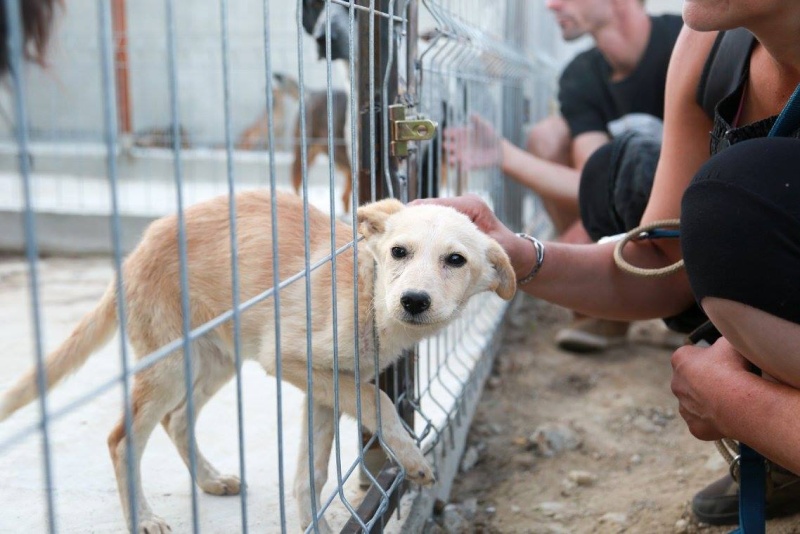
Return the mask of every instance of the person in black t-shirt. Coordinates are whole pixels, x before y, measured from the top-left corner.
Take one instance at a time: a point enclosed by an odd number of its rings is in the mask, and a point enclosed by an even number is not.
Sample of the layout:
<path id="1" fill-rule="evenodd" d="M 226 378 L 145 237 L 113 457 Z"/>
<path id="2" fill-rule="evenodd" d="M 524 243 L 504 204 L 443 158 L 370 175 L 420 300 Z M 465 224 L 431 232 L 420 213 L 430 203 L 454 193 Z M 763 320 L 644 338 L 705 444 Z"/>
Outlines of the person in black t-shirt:
<path id="1" fill-rule="evenodd" d="M 587 34 L 593 38 L 596 46 L 577 55 L 564 69 L 559 82 L 560 114 L 548 117 L 533 126 L 528 136 L 526 151 L 505 140 L 500 141 L 499 146 L 469 146 L 469 141 L 461 137 L 469 128 L 449 128 L 445 135 L 453 156 L 465 167 L 499 163 L 505 173 L 537 193 L 551 218 L 560 241 L 571 243 L 588 243 L 619 232 L 603 219 L 611 212 L 626 221 L 639 221 L 648 199 L 659 154 L 667 66 L 682 23 L 680 15 L 648 16 L 642 0 L 549 0 L 547 6 L 555 15 L 564 39 L 570 41 Z M 578 352 L 598 351 L 626 342 L 629 323 L 576 316 L 575 322 L 557 334 L 556 341 L 561 348 Z M 469 139 L 495 139 L 493 128 L 479 118 L 475 118 L 477 132 Z M 601 147 L 606 160 L 596 159 L 591 169 L 584 169 L 585 163 Z M 671 346 L 680 341 L 665 332 L 661 342 Z"/>
<path id="2" fill-rule="evenodd" d="M 560 114 L 548 117 L 534 125 L 528 136 L 527 153 L 502 139 L 497 147 L 484 140 L 497 138 L 492 126 L 479 117 L 473 117 L 474 124 L 467 127 L 451 127 L 446 130 L 445 139 L 452 156 L 468 169 L 499 163 L 506 174 L 532 189 L 542 198 L 559 234 L 566 242 L 589 242 L 589 238 L 577 222 L 580 172 L 589 156 L 616 136 L 634 130 L 660 139 L 660 122 L 663 117 L 664 91 L 668 61 L 682 24 L 681 16 L 671 14 L 654 17 L 647 14 L 642 0 L 583 0 L 548 0 L 548 6 L 555 14 L 565 40 L 572 40 L 589 33 L 595 41 L 594 47 L 577 55 L 563 71 L 559 85 Z"/>
<path id="3" fill-rule="evenodd" d="M 604 132 L 610 136 L 618 135 L 625 127 L 626 118 L 630 121 L 630 114 L 644 114 L 662 121 L 663 115 L 666 70 L 673 46 L 682 25 L 682 19 L 676 15 L 664 15 L 650 18 L 652 24 L 648 42 L 637 65 L 626 77 L 618 76 L 600 48 L 596 47 L 579 54 L 568 64 L 561 75 L 559 87 L 559 98 L 561 114 L 567 123 L 572 140 L 586 132 Z"/>

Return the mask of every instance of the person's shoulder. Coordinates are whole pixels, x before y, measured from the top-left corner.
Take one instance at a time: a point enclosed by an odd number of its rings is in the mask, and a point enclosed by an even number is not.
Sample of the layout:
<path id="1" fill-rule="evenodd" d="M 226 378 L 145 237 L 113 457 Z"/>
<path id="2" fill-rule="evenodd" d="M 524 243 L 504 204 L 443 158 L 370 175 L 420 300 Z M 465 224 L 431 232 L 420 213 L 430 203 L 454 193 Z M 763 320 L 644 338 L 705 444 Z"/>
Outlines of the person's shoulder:
<path id="1" fill-rule="evenodd" d="M 604 63 L 605 59 L 597 47 L 592 47 L 590 49 L 580 52 L 571 60 L 568 63 L 564 69 L 564 74 L 570 74 L 583 73 L 587 72 L 587 69 L 595 66 Z"/>
<path id="2" fill-rule="evenodd" d="M 594 87 L 604 79 L 603 72 L 607 65 L 605 59 L 597 48 L 594 47 L 579 53 L 569 61 L 562 71 L 559 80 L 560 91 L 586 93 L 588 88 Z"/>

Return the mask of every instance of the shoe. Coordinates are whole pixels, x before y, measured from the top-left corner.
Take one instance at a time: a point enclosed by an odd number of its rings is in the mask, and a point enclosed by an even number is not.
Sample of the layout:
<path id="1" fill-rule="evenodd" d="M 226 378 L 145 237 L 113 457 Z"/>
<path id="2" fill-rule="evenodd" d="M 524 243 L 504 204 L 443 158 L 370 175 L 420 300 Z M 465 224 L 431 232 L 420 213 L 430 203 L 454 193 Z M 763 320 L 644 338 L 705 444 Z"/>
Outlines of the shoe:
<path id="1" fill-rule="evenodd" d="M 693 513 L 699 521 L 712 525 L 726 525 L 739 523 L 739 486 L 729 474 L 709 485 L 694 496 L 691 506 Z M 773 491 L 767 496 L 765 509 L 767 518 L 780 517 L 800 512 L 800 477 L 772 463 L 769 475 L 772 479 L 773 485 Z"/>
<path id="2" fill-rule="evenodd" d="M 585 317 L 574 320 L 571 325 L 560 330 L 555 337 L 555 341 L 558 347 L 564 350 L 580 353 L 597 352 L 626 343 L 630 323 L 609 320 Z"/>
<path id="3" fill-rule="evenodd" d="M 687 335 L 669 329 L 661 319 L 641 321 L 635 322 L 631 327 L 629 337 L 630 342 L 651 346 L 675 350 L 687 343 Z"/>

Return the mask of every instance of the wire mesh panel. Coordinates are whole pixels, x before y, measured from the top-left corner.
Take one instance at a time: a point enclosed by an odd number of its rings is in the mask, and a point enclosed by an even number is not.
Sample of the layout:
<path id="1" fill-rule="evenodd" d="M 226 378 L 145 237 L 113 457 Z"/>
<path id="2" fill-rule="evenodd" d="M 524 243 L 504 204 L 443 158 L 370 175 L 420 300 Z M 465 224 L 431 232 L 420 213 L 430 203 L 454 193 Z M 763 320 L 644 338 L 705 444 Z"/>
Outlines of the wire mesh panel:
<path id="1" fill-rule="evenodd" d="M 524 127 L 547 112 L 556 73 L 554 58 L 545 52 L 550 37 L 532 30 L 542 19 L 544 6 L 522 1 L 491 3 L 472 1 L 423 0 L 420 4 L 418 54 L 413 65 L 413 100 L 422 115 L 431 117 L 442 125 L 431 144 L 422 148 L 412 165 L 418 180 L 417 194 L 422 197 L 459 195 L 469 192 L 481 196 L 510 228 L 534 227 L 539 235 L 547 232 L 549 223 L 536 199 L 503 175 L 500 167 L 499 140 L 501 136 L 521 146 L 524 142 Z M 488 294 L 472 301 L 460 320 L 440 335 L 421 344 L 417 352 L 414 393 L 408 393 L 416 413 L 415 432 L 435 463 L 438 476 L 437 484 L 431 491 L 422 491 L 409 496 L 410 519 L 403 526 L 411 531 L 420 530 L 437 499 L 446 502 L 465 447 L 466 434 L 496 350 L 506 305 L 502 300 Z M 490 160 L 468 169 L 449 159 L 443 143 L 442 132 L 451 127 L 469 129 L 471 145 L 489 155 Z"/>
<path id="2" fill-rule="evenodd" d="M 501 176 L 497 162 L 480 170 L 463 170 L 446 159 L 441 130 L 479 118 L 519 144 L 526 121 L 544 112 L 554 74 L 547 58 L 524 52 L 535 45 L 528 29 L 541 11 L 520 0 L 488 4 L 479 1 L 341 0 L 206 0 L 188 3 L 171 0 L 100 0 L 57 6 L 48 66 L 45 70 L 26 63 L 27 29 L 18 0 L 2 0 L 10 64 L 8 91 L 0 101 L 9 119 L 0 134 L 0 247 L 18 254 L 0 262 L 0 298 L 7 323 L 1 390 L 0 467 L 13 482 L 1 489 L 0 531 L 122 532 L 243 532 L 414 531 L 429 513 L 434 498 L 446 498 L 465 442 L 465 434 L 494 354 L 507 303 L 487 292 L 472 299 L 459 318 L 439 334 L 402 353 L 385 355 L 372 301 L 374 261 L 358 231 L 357 206 L 391 196 L 402 201 L 470 192 L 482 195 L 511 227 L 539 220 L 536 205 Z M 422 492 L 406 481 L 425 472 L 408 473 L 405 443 L 413 442 L 431 463 L 438 483 Z M 39 394 L 75 370 L 79 374 L 48 395 Z M 52 257 L 64 253 L 101 257 Z M 16 381 L 33 362 L 30 376 Z"/>

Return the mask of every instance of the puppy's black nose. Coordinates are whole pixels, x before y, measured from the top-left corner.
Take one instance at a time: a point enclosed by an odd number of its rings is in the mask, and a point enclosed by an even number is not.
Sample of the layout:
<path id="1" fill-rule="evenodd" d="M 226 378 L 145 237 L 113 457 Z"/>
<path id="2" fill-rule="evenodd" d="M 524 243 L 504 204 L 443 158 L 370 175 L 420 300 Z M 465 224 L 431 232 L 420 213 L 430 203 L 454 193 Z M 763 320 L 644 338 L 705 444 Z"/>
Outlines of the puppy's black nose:
<path id="1" fill-rule="evenodd" d="M 423 291 L 408 291 L 402 295 L 400 300 L 403 307 L 406 311 L 413 315 L 421 313 L 427 310 L 430 306 L 431 302 L 429 294 Z"/>

